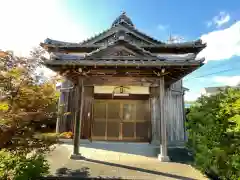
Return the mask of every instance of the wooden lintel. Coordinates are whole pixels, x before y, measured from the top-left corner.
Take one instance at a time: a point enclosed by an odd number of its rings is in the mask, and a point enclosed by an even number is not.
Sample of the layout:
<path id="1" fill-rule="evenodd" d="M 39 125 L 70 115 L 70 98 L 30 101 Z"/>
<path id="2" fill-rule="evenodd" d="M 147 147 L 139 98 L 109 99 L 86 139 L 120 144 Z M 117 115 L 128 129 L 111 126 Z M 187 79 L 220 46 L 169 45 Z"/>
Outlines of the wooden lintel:
<path id="1" fill-rule="evenodd" d="M 104 77 L 79 77 L 84 80 L 84 84 L 85 86 L 102 85 L 112 85 L 117 86 L 126 85 L 131 86 L 129 85 L 138 86 L 158 86 L 157 78 L 143 78 L 125 77 L 120 77 L 122 78 L 116 77 L 106 77 L 102 76 Z"/>
<path id="2" fill-rule="evenodd" d="M 61 75 L 62 75 L 66 77 L 71 80 L 74 84 L 76 84 L 78 80 L 78 78 L 82 78 L 87 83 L 86 86 L 99 85 L 124 85 L 149 86 L 154 87 L 158 86 L 158 82 L 157 84 L 155 80 L 162 76 L 166 77 L 165 78 L 165 82 L 166 86 L 167 86 L 177 81 L 183 77 L 187 74 L 191 72 L 190 70 L 185 72 L 178 70 L 178 72 L 175 68 L 173 71 L 164 70 L 166 71 L 164 73 L 159 70 L 156 71 L 152 69 L 145 69 L 147 70 L 139 69 L 140 70 L 134 69 L 127 69 L 129 70 L 121 69 L 117 69 L 119 70 L 113 69 L 91 69 L 87 68 L 85 69 L 79 68 L 76 68 L 72 69 L 66 69 L 64 72 L 63 70 Z"/>

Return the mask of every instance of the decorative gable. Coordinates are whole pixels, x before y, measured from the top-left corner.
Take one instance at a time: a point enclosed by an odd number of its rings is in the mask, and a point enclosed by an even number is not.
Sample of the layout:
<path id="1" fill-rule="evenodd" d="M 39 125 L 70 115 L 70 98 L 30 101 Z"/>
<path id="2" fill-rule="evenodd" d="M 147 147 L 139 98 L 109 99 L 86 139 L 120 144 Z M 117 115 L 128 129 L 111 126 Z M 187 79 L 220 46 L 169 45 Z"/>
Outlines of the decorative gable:
<path id="1" fill-rule="evenodd" d="M 126 30 L 128 29 L 124 29 L 117 27 L 115 27 L 120 29 L 114 30 L 110 29 L 110 30 L 104 33 L 99 35 L 99 36 L 94 37 L 91 39 L 84 42 L 83 41 L 83 45 L 105 45 L 114 41 L 118 38 L 120 33 L 118 32 L 124 33 L 124 39 L 128 40 L 128 41 L 133 43 L 139 46 L 143 46 L 156 45 L 156 42 L 154 42 L 150 40 L 148 40 L 144 37 L 132 31 Z"/>
<path id="2" fill-rule="evenodd" d="M 119 36 L 122 36 L 119 34 L 122 34 L 126 40 L 139 46 L 145 46 L 154 45 L 153 43 L 144 39 L 143 37 L 139 36 L 138 36 L 132 32 L 123 30 L 119 30 L 111 33 L 114 33 L 110 35 L 104 35 L 98 39 L 92 41 L 92 44 L 97 45 L 105 45 L 110 43 L 118 39 Z"/>
<path id="3" fill-rule="evenodd" d="M 149 57 L 152 58 L 158 58 L 149 52 L 139 47 L 138 47 L 131 43 L 125 40 L 120 40 L 122 39 L 115 41 L 110 44 L 96 50 L 88 54 L 87 57 L 96 58 L 105 58 L 107 59 L 117 57 L 122 57 L 122 58 L 126 57 L 145 58 Z"/>
<path id="4" fill-rule="evenodd" d="M 137 54 L 132 51 L 126 48 L 122 47 L 116 47 L 108 50 L 109 52 L 109 54 L 107 55 L 112 56 L 127 56 L 127 57 L 131 56 L 133 56 L 131 57 L 136 56 L 136 55 Z"/>
<path id="5" fill-rule="evenodd" d="M 91 56 L 96 58 L 113 57 L 138 57 L 136 56 L 140 57 L 141 56 L 140 54 L 135 52 L 130 49 L 123 46 L 115 46 L 113 47 L 108 47 L 97 52 L 90 53 L 89 55 L 91 55 Z"/>

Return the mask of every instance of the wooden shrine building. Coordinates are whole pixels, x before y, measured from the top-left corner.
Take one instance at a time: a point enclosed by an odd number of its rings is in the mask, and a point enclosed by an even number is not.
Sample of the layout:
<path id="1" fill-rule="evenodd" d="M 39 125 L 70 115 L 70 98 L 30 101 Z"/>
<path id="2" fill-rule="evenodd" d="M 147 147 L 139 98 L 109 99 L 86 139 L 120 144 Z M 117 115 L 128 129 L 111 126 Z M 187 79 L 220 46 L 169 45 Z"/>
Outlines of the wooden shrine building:
<path id="1" fill-rule="evenodd" d="M 112 141 L 145 142 L 159 145 L 161 152 L 159 159 L 163 161 L 168 161 L 167 150 L 168 145 L 173 144 L 177 144 L 185 141 L 184 110 L 184 89 L 182 85 L 182 78 L 202 66 L 204 59 L 197 60 L 196 55 L 207 46 L 200 40 L 191 42 L 177 43 L 165 43 L 155 39 L 139 31 L 134 25 L 129 17 L 123 12 L 112 24 L 110 28 L 96 36 L 79 43 L 71 43 L 47 39 L 40 45 L 50 53 L 50 59 L 45 61 L 45 65 L 49 68 L 63 75 L 68 81 L 64 82 L 65 86 L 62 88 L 65 95 L 62 100 L 65 107 L 65 111 L 71 111 L 72 115 L 62 121 L 61 131 L 74 130 L 74 154 L 79 155 L 78 148 L 80 139 L 88 139 L 92 141 Z"/>

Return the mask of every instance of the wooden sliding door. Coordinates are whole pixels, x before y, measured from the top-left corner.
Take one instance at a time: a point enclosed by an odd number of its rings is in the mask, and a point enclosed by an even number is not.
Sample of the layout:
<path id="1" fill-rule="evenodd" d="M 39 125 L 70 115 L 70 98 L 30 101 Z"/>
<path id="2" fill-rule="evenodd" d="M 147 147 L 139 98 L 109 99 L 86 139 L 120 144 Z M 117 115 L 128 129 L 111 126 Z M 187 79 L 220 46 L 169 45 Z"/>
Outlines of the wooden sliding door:
<path id="1" fill-rule="evenodd" d="M 131 141 L 148 141 L 150 137 L 151 131 L 151 126 L 149 112 L 149 105 L 147 100 L 95 100 L 93 112 L 94 112 L 93 118 L 92 133 L 92 139 L 95 140 Z"/>

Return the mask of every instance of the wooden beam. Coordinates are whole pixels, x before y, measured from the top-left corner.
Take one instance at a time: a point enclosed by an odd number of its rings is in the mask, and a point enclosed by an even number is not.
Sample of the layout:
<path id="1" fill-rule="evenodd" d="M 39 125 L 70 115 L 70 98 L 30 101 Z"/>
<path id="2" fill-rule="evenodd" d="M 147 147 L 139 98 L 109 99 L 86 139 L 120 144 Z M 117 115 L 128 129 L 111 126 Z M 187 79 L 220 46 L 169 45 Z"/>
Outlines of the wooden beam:
<path id="1" fill-rule="evenodd" d="M 164 100 L 165 98 L 165 87 L 164 76 L 161 76 L 159 80 L 159 99 L 160 117 L 160 122 L 161 136 L 160 153 L 162 154 L 159 154 L 158 159 L 161 161 L 165 161 L 163 162 L 169 161 L 169 159 L 167 151 L 167 128 L 165 116 L 166 111 L 165 106 L 166 108 Z"/>
<path id="2" fill-rule="evenodd" d="M 84 87 L 83 80 L 79 78 L 78 84 L 76 86 L 76 95 L 75 112 L 75 116 L 74 133 L 74 138 L 73 145 L 74 143 L 73 155 L 70 157 L 74 159 L 80 159 L 78 158 L 82 157 L 79 151 L 80 140 L 81 130 L 81 123 L 83 115 L 83 105 L 84 91 Z M 80 109 L 79 107 L 80 105 Z"/>
<path id="3" fill-rule="evenodd" d="M 56 66 L 69 66 L 69 67 L 73 66 L 77 67 L 78 66 L 86 66 L 95 67 L 93 66 L 100 67 L 112 67 L 116 66 L 121 67 L 148 67 L 167 66 L 199 66 L 201 62 L 199 59 L 199 61 L 192 59 L 194 60 L 184 61 L 180 60 L 170 61 L 160 61 L 158 60 L 150 61 L 149 58 L 145 60 L 140 59 L 140 60 L 133 61 L 117 60 L 109 60 L 105 61 L 104 59 L 94 60 L 58 60 L 48 61 L 44 63 L 47 67 Z"/>
<path id="4" fill-rule="evenodd" d="M 158 86 L 157 79 L 155 78 L 146 78 L 124 77 L 118 78 L 120 77 L 108 77 L 104 76 L 100 77 L 99 76 L 97 77 L 82 77 L 84 80 L 84 84 L 85 86 L 102 85 L 110 85 L 119 86 L 123 85 L 128 86 L 132 85 L 145 86 Z"/>
<path id="5" fill-rule="evenodd" d="M 83 110 L 84 106 L 84 90 L 85 92 L 84 85 L 84 80 L 81 80 L 80 84 L 81 82 L 81 94 L 80 109 L 80 114 L 79 123 L 80 121 L 79 130 L 79 141 L 80 139 L 81 131 L 82 127 L 81 127 L 83 120 L 83 114 L 84 108 Z"/>
<path id="6" fill-rule="evenodd" d="M 78 110 L 79 102 L 78 98 L 79 100 L 79 86 L 77 83 L 75 86 L 75 99 L 76 97 L 74 108 L 74 132 L 73 143 L 74 147 L 73 152 L 74 155 L 78 155 L 79 153 L 79 134 L 80 136 L 79 129 L 79 115 Z"/>

